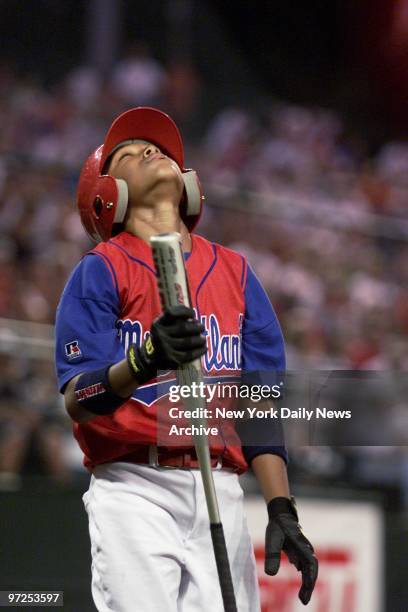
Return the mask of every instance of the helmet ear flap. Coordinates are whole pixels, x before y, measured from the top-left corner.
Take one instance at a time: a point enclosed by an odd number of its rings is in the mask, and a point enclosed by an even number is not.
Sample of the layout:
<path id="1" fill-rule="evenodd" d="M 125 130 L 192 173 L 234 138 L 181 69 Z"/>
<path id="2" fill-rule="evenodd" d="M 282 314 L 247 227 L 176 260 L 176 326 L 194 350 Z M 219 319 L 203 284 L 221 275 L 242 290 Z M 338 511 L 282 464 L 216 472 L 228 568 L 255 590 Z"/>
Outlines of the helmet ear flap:
<path id="1" fill-rule="evenodd" d="M 97 178 L 94 188 L 94 196 L 92 209 L 91 213 L 94 221 L 94 226 L 99 240 L 105 241 L 109 239 L 112 235 L 114 225 L 122 223 L 124 221 L 128 205 L 128 187 L 126 181 L 107 175 L 102 175 Z"/>
<path id="2" fill-rule="evenodd" d="M 121 179 L 116 179 L 108 175 L 99 175 L 99 169 L 100 155 L 102 147 L 100 147 L 86 160 L 80 176 L 77 194 L 77 204 L 83 226 L 91 239 L 97 242 L 109 240 L 112 235 L 114 225 L 124 222 L 128 204 L 128 190 L 127 183 Z"/>
<path id="3" fill-rule="evenodd" d="M 117 203 L 114 216 L 113 223 L 123 223 L 127 211 L 128 205 L 128 186 L 125 180 L 121 179 L 114 179 L 116 184 L 117 190 Z"/>
<path id="4" fill-rule="evenodd" d="M 205 198 L 202 192 L 202 188 L 197 174 L 193 169 L 188 169 L 182 172 L 185 189 L 186 199 L 185 206 L 181 214 L 184 221 L 190 231 L 195 227 L 201 215 L 203 202 Z"/>

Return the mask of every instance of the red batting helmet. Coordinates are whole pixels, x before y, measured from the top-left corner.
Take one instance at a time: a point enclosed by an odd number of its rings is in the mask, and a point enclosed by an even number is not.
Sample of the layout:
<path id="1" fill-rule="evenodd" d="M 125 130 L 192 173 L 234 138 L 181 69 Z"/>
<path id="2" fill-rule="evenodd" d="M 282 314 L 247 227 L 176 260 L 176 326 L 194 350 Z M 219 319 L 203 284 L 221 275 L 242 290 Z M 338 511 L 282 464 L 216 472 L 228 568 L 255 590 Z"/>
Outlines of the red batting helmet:
<path id="1" fill-rule="evenodd" d="M 192 231 L 200 218 L 203 199 L 199 180 L 194 170 L 184 168 L 184 151 L 180 133 L 174 121 L 166 114 L 156 109 L 148 107 L 138 107 L 122 113 L 112 124 L 106 136 L 104 143 L 93 152 L 84 163 L 80 176 L 77 193 L 77 203 L 82 223 L 89 236 L 97 242 L 107 240 L 120 230 L 120 224 L 124 221 L 128 203 L 128 190 L 126 181 L 104 174 L 104 168 L 109 157 L 115 148 L 122 143 L 134 140 L 142 140 L 153 143 L 177 163 L 182 173 L 185 186 L 185 196 L 180 208 L 180 215 L 189 230 Z"/>

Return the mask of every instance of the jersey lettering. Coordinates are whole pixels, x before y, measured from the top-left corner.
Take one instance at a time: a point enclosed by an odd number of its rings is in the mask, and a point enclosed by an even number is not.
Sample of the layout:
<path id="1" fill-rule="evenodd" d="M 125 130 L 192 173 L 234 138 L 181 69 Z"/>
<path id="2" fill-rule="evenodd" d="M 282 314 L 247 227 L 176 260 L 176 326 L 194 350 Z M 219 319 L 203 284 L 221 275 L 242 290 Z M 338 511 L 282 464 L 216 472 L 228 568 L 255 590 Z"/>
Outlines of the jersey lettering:
<path id="1" fill-rule="evenodd" d="M 216 315 L 212 314 L 208 317 L 204 314 L 199 318 L 205 329 L 205 333 L 207 340 L 207 352 L 203 358 L 206 372 L 226 370 L 238 370 L 241 366 L 241 339 L 239 334 L 221 334 L 219 322 Z M 143 342 L 149 335 L 149 330 L 144 331 L 140 321 L 133 321 L 127 319 L 117 321 L 119 337 L 126 352 L 131 343 L 141 346 Z M 239 328 L 241 327 L 242 313 L 239 316 Z"/>
<path id="2" fill-rule="evenodd" d="M 149 331 L 143 332 L 142 324 L 138 321 L 132 321 L 129 319 L 124 320 L 118 320 L 116 324 L 118 331 L 119 338 L 126 353 L 130 344 L 135 344 L 140 347 L 149 334 Z"/>
<path id="3" fill-rule="evenodd" d="M 205 327 L 207 338 L 207 352 L 204 356 L 204 362 L 206 371 L 235 370 L 239 369 L 241 364 L 241 339 L 239 335 L 233 334 L 227 334 L 221 335 L 220 328 L 216 315 L 212 314 L 207 319 L 206 315 L 201 316 L 201 322 Z"/>

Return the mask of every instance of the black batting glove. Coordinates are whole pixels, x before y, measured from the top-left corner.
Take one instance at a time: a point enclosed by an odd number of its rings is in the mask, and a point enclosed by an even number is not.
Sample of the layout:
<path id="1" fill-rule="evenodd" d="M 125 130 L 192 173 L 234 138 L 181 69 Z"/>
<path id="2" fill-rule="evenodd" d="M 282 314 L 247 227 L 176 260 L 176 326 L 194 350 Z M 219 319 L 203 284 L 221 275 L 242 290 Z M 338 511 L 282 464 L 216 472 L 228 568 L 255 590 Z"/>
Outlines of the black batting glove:
<path id="1" fill-rule="evenodd" d="M 130 345 L 127 354 L 128 365 L 132 373 L 139 384 L 146 382 L 157 375 L 157 371 L 162 370 L 176 369 L 181 365 L 192 361 L 202 356 L 206 351 L 206 341 L 203 335 L 204 327 L 195 317 L 194 309 L 179 305 L 168 309 L 153 322 L 149 336 L 140 347 L 134 344 Z"/>
<path id="2" fill-rule="evenodd" d="M 269 575 L 276 575 L 279 570 L 281 549 L 285 552 L 289 560 L 302 575 L 302 584 L 298 596 L 303 604 L 307 605 L 311 598 L 318 574 L 318 561 L 314 554 L 313 546 L 303 534 L 299 523 L 294 498 L 275 497 L 268 504 L 269 523 L 266 530 L 265 549 L 265 572 Z"/>

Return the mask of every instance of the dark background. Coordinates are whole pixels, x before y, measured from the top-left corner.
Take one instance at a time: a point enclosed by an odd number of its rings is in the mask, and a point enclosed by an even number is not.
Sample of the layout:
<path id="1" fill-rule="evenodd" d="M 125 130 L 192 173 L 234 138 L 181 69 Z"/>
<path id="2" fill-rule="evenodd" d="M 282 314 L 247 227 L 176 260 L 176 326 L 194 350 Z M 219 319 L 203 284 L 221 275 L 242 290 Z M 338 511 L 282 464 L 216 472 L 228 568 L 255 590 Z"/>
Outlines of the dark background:
<path id="1" fill-rule="evenodd" d="M 130 40 L 139 39 L 146 41 L 157 58 L 165 63 L 172 57 L 190 58 L 205 80 L 208 91 L 208 112 L 212 111 L 218 102 L 229 103 L 237 99 L 258 105 L 272 97 L 305 104 L 317 104 L 338 109 L 351 125 L 363 131 L 372 152 L 385 140 L 406 136 L 408 127 L 408 29 L 403 0 L 344 0 L 300 2 L 291 1 L 221 2 L 214 0 L 189 2 L 154 0 L 136 3 L 130 0 L 116 0 L 121 19 L 118 25 L 118 38 L 114 55 L 121 55 Z M 29 78 L 37 78 L 51 87 L 70 68 L 87 60 L 90 53 L 89 29 L 93 19 L 88 2 L 41 0 L 23 3 L 16 0 L 1 0 L 0 5 L 1 16 L 0 29 L 2 62 L 10 63 Z M 101 49 L 105 43 L 102 36 L 97 45 Z"/>

